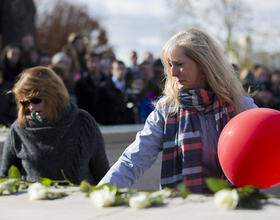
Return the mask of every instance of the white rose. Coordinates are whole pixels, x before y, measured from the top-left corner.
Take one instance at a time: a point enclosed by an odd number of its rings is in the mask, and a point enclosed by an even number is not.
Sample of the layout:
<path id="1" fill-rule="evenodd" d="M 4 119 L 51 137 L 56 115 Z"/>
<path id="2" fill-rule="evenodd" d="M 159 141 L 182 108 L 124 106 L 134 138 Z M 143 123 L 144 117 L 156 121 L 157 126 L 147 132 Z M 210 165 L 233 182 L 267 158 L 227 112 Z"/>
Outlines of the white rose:
<path id="1" fill-rule="evenodd" d="M 36 182 L 38 183 L 35 183 L 30 186 L 29 185 L 28 191 L 29 199 L 32 200 L 38 200 L 47 199 L 48 188 L 44 186 L 40 183 Z"/>
<path id="2" fill-rule="evenodd" d="M 129 201 L 129 206 L 133 208 L 140 209 L 148 207 L 151 205 L 151 202 L 147 194 L 137 194 L 139 195 L 132 196 Z"/>
<path id="3" fill-rule="evenodd" d="M 14 189 L 14 186 L 19 182 L 15 179 L 10 179 L 6 181 L 1 183 L 2 187 L 2 191 L 6 190 L 11 194 L 15 193 L 16 192 L 18 191 Z"/>
<path id="4" fill-rule="evenodd" d="M 167 188 L 157 191 L 153 192 L 154 193 L 149 194 L 149 198 L 152 204 L 152 206 L 161 205 L 166 198 L 170 197 L 172 193 L 170 189 L 165 189 Z"/>
<path id="5" fill-rule="evenodd" d="M 105 185 L 102 189 L 93 191 L 90 195 L 90 198 L 92 202 L 95 206 L 99 208 L 106 207 L 107 207 L 114 204 L 115 202 L 115 198 L 116 190 L 110 191 L 109 187 Z"/>
<path id="6" fill-rule="evenodd" d="M 170 197 L 172 193 L 171 190 L 165 189 L 161 189 L 163 190 L 156 191 L 150 194 L 149 196 L 150 198 L 154 198 L 161 197 L 163 199 Z"/>
<path id="7" fill-rule="evenodd" d="M 217 207 L 218 207 L 225 210 L 231 209 L 235 209 L 238 203 L 238 200 L 239 198 L 236 190 L 235 189 L 233 190 L 221 190 L 216 193 L 215 193 L 214 197 L 214 201 Z"/>

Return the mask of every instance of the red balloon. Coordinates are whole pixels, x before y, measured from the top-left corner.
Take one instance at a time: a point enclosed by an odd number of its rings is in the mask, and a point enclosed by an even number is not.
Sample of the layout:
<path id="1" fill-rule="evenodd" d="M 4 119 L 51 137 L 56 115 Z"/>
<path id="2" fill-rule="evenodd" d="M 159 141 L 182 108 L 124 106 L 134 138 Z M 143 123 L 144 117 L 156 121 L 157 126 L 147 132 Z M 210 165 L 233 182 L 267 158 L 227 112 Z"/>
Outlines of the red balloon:
<path id="1" fill-rule="evenodd" d="M 239 114 L 229 121 L 222 131 L 218 143 L 218 156 L 223 171 L 229 181 L 238 187 L 243 187 L 247 185 L 253 185 L 258 187 L 261 189 L 266 189 L 274 187 L 280 184 L 280 112 L 276 110 L 265 108 L 258 108 L 245 111 Z"/>

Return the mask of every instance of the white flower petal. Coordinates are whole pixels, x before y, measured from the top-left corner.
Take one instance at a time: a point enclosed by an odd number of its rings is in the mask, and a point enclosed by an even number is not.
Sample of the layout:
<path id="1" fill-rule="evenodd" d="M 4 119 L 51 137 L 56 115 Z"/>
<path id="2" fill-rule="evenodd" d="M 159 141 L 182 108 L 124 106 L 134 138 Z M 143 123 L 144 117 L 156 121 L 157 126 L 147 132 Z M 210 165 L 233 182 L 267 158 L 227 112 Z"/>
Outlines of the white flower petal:
<path id="1" fill-rule="evenodd" d="M 140 209 L 145 208 L 151 205 L 151 203 L 148 197 L 148 195 L 144 194 L 139 194 L 137 195 L 136 195 L 130 198 L 129 202 L 129 206 L 133 208 Z"/>
<path id="2" fill-rule="evenodd" d="M 44 186 L 40 183 L 35 183 L 30 186 L 29 185 L 28 191 L 29 199 L 32 200 L 38 200 L 47 199 L 48 188 Z"/>
<path id="3" fill-rule="evenodd" d="M 106 207 L 113 205 L 115 202 L 115 191 L 110 191 L 109 187 L 108 186 L 104 186 L 103 189 L 93 191 L 90 195 L 90 198 L 92 202 L 95 206 L 99 208 Z"/>
<path id="4" fill-rule="evenodd" d="M 233 192 L 230 190 L 221 190 L 216 193 L 215 193 L 214 197 L 214 201 L 217 207 L 218 207 L 225 210 L 231 209 L 235 209 L 237 205 L 238 201 L 238 194 L 236 197 L 237 192 Z"/>

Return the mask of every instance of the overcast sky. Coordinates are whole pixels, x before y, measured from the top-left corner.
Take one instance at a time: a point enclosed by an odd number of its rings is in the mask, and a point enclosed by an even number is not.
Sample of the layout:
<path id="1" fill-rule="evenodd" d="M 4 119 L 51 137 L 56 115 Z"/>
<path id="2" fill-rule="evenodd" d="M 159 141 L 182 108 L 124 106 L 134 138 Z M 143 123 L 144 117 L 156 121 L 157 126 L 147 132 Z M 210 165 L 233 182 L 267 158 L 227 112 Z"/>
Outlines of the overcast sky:
<path id="1" fill-rule="evenodd" d="M 159 58 L 161 50 L 167 40 L 176 32 L 173 31 L 179 31 L 184 27 L 180 27 L 172 19 L 174 12 L 168 4 L 166 0 L 77 0 L 66 0 L 72 3 L 86 5 L 91 16 L 98 19 L 101 24 L 105 29 L 107 33 L 110 45 L 113 46 L 117 59 L 124 61 L 128 67 L 130 65 L 129 56 L 129 52 L 134 49 L 138 54 L 138 61 L 142 62 L 143 56 L 146 51 L 152 52 L 155 58 Z M 253 10 L 255 14 L 255 25 L 259 27 L 266 21 L 269 21 L 273 27 L 269 31 L 280 31 L 279 13 L 280 9 L 280 0 L 245 0 Z M 280 49 L 280 45 L 274 45 L 273 46 Z M 49 4 L 51 1 L 46 0 Z M 268 44 L 270 42 L 264 42 Z"/>
<path id="2" fill-rule="evenodd" d="M 85 0 L 80 0 L 78 4 L 88 4 L 88 11 L 95 17 L 100 18 L 100 22 L 106 29 L 109 40 L 109 44 L 114 47 L 117 59 L 119 59 L 125 62 L 127 66 L 130 65 L 129 56 L 129 52 L 134 49 L 138 54 L 138 61 L 141 62 L 146 51 L 150 51 L 154 56 L 155 58 L 159 58 L 161 49 L 170 36 L 170 30 L 166 27 L 170 25 L 168 16 L 168 7 L 165 0 L 93 0 L 89 1 Z M 74 0 L 67 0 L 74 3 Z"/>

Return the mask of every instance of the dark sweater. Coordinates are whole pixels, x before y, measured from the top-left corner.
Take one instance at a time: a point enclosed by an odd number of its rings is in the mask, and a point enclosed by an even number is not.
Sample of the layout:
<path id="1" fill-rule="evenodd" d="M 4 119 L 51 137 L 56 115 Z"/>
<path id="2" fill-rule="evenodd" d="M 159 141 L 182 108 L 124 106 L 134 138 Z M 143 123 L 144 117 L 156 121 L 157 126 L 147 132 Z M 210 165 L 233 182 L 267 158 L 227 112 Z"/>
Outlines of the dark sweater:
<path id="1" fill-rule="evenodd" d="M 45 177 L 54 180 L 64 180 L 61 171 L 62 168 L 66 176 L 72 183 L 77 184 L 86 179 L 93 185 L 97 184 L 109 169 L 109 165 L 105 150 L 103 137 L 98 126 L 93 118 L 90 114 L 83 110 L 78 109 L 75 104 L 71 104 L 72 108 L 68 116 L 55 127 L 45 127 L 30 119 L 26 128 L 22 129 L 19 126 L 17 120 L 13 123 L 7 137 L 4 145 L 2 169 L 0 175 L 3 176 L 8 176 L 8 170 L 13 165 L 19 168 L 23 180 L 32 181 L 39 181 L 39 177 Z"/>
<path id="2" fill-rule="evenodd" d="M 130 124 L 134 124 L 134 113 L 132 108 L 127 108 L 127 104 L 129 100 L 128 94 L 122 92 L 118 89 L 116 88 L 112 79 L 105 80 L 107 81 L 102 82 L 99 88 L 99 99 L 98 101 L 100 109 L 100 119 L 99 123 L 105 125 L 113 125 Z"/>

